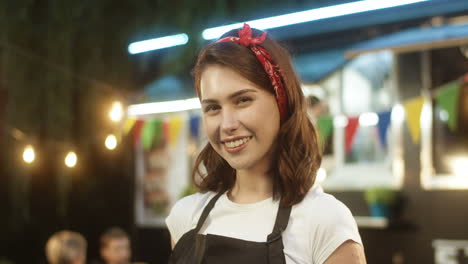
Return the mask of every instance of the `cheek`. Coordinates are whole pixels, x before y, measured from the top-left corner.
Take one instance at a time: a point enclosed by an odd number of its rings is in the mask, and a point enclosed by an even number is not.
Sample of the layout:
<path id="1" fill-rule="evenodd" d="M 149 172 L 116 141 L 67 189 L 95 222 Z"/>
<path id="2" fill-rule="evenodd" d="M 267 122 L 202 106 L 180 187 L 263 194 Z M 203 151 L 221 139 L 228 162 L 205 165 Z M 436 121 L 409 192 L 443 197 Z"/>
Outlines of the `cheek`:
<path id="1" fill-rule="evenodd" d="M 274 130 L 279 127 L 280 121 L 279 115 L 279 111 L 275 101 L 272 102 L 268 101 L 265 103 L 256 105 L 255 109 L 253 109 L 247 113 L 246 112 L 245 118 L 246 122 L 257 127 L 266 129 L 270 131 Z"/>
<path id="2" fill-rule="evenodd" d="M 217 126 L 214 118 L 204 116 L 203 119 L 203 126 L 205 133 L 211 143 L 215 139 L 217 132 Z"/>

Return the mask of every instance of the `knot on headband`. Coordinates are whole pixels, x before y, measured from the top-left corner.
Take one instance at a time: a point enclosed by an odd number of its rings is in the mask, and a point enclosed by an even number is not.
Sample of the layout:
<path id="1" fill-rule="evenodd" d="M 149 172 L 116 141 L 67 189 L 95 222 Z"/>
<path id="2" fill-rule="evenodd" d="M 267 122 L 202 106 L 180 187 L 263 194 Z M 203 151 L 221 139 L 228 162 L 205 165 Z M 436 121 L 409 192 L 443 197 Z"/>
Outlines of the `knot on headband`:
<path id="1" fill-rule="evenodd" d="M 275 94 L 278 105 L 281 118 L 281 122 L 283 122 L 287 119 L 288 115 L 288 106 L 287 95 L 283 83 L 282 78 L 279 67 L 273 60 L 268 51 L 264 48 L 258 45 L 264 42 L 267 33 L 265 31 L 260 37 L 252 37 L 252 30 L 248 24 L 244 23 L 243 28 L 238 30 L 238 37 L 234 36 L 228 36 L 220 39 L 215 42 L 234 42 L 249 48 L 255 55 L 262 65 L 270 80 L 274 89 Z"/>

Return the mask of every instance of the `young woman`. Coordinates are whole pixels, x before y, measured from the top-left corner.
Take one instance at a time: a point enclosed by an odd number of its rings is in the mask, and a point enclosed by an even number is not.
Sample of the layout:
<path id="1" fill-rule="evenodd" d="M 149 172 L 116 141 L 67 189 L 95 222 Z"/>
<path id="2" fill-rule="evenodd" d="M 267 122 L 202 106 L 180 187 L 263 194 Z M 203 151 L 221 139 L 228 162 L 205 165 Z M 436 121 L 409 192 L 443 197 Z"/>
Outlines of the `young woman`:
<path id="1" fill-rule="evenodd" d="M 228 32 L 222 38 L 206 47 L 199 55 L 194 71 L 196 89 L 202 105 L 204 127 L 209 141 L 198 157 L 192 174 L 201 192 L 184 198 L 176 203 L 166 221 L 171 234 L 173 249 L 170 263 L 237 263 L 268 263 L 272 264 L 297 263 L 365 263 L 364 251 L 355 221 L 347 207 L 330 195 L 324 193 L 314 182 L 321 161 L 316 132 L 307 115 L 305 100 L 298 79 L 295 74 L 287 51 L 263 32 L 251 29 L 246 23 L 242 29 Z"/>

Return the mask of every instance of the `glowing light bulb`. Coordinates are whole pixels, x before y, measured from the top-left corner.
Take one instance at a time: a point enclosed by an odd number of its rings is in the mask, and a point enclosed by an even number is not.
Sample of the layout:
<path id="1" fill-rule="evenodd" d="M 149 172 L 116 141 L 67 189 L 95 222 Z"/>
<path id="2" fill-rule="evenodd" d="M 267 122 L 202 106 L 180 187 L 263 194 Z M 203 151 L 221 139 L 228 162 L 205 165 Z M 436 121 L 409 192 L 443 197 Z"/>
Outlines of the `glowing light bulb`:
<path id="1" fill-rule="evenodd" d="M 121 121 L 123 114 L 123 108 L 121 103 L 119 102 L 114 102 L 111 110 L 109 114 L 110 119 L 115 122 L 117 122 Z"/>
<path id="2" fill-rule="evenodd" d="M 35 153 L 34 148 L 30 145 L 29 145 L 25 147 L 23 154 L 23 160 L 27 163 L 32 163 L 35 159 Z"/>
<path id="3" fill-rule="evenodd" d="M 379 118 L 377 114 L 372 112 L 368 112 L 370 113 L 364 113 L 359 116 L 359 125 L 362 126 L 374 126 L 378 124 Z"/>
<path id="4" fill-rule="evenodd" d="M 110 150 L 114 150 L 117 146 L 117 138 L 113 135 L 111 134 L 106 137 L 105 144 L 106 148 Z"/>
<path id="5" fill-rule="evenodd" d="M 70 168 L 72 168 L 76 166 L 77 162 L 77 155 L 72 151 L 68 153 L 65 158 L 65 165 Z"/>
<path id="6" fill-rule="evenodd" d="M 334 126 L 337 127 L 346 127 L 348 123 L 348 119 L 347 117 L 343 115 L 338 115 L 340 116 L 336 116 L 333 121 L 334 122 Z"/>
<path id="7" fill-rule="evenodd" d="M 404 107 L 400 104 L 397 104 L 393 107 L 391 115 L 392 122 L 398 123 L 402 122 L 405 118 L 405 111 Z"/>
<path id="8" fill-rule="evenodd" d="M 448 121 L 449 117 L 449 115 L 447 111 L 443 109 L 441 109 L 439 113 L 439 117 L 441 121 L 446 122 Z"/>

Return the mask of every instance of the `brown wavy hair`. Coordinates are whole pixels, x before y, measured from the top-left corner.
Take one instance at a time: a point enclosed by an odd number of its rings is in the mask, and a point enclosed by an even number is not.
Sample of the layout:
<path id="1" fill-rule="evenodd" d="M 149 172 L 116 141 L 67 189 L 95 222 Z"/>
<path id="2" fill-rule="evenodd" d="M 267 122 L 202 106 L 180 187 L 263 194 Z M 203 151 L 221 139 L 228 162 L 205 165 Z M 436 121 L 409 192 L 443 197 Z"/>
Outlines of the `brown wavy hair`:
<path id="1" fill-rule="evenodd" d="M 268 36 L 260 45 L 267 50 L 280 69 L 289 104 L 288 119 L 283 122 L 278 133 L 271 172 L 273 179 L 273 194 L 275 198 L 281 197 L 281 206 L 291 206 L 301 202 L 315 181 L 317 171 L 320 166 L 322 156 L 318 143 L 318 137 L 315 129 L 307 116 L 306 107 L 306 101 L 302 92 L 299 80 L 293 69 L 289 52 L 276 41 Z M 196 90 L 200 92 L 200 81 L 202 73 L 208 66 L 215 65 L 223 66 L 233 70 L 259 87 L 274 93 L 273 87 L 267 74 L 254 54 L 249 48 L 233 42 L 224 42 L 218 43 L 214 42 L 206 46 L 199 54 L 193 72 Z M 194 184 L 203 192 L 209 191 L 222 192 L 229 190 L 234 186 L 236 174 L 235 170 L 207 143 L 196 159 L 192 174 Z M 238 36 L 237 29 L 226 33 L 221 37 L 230 36 Z M 253 37 L 260 36 L 263 32 L 252 28 Z"/>

